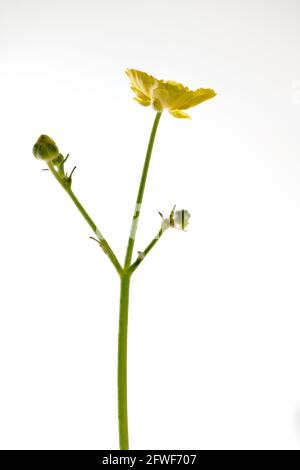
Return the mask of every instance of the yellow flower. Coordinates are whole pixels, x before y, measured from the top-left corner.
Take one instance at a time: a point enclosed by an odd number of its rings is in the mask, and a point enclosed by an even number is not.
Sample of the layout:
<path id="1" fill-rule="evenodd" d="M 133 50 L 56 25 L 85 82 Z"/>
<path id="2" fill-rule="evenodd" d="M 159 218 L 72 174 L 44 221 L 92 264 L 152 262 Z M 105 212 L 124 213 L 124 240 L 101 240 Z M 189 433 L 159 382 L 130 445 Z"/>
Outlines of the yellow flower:
<path id="1" fill-rule="evenodd" d="M 200 88 L 193 91 L 179 83 L 172 81 L 159 80 L 144 72 L 133 69 L 127 69 L 126 73 L 131 82 L 131 89 L 136 95 L 135 100 L 140 104 L 144 106 L 152 105 L 155 110 L 158 111 L 168 110 L 175 118 L 191 118 L 188 114 L 182 111 L 188 109 L 216 96 L 215 90 L 210 89 Z"/>

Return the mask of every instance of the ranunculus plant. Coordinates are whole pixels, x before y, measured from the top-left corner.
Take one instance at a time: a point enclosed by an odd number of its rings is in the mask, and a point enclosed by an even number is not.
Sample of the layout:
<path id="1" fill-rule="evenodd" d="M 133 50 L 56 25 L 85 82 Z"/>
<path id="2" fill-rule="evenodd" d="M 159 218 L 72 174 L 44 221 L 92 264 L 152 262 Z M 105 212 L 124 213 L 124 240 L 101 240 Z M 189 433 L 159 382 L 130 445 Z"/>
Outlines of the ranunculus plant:
<path id="1" fill-rule="evenodd" d="M 211 89 L 200 88 L 193 91 L 179 83 L 172 81 L 159 80 L 143 72 L 129 68 L 126 73 L 131 82 L 131 89 L 136 94 L 135 101 L 144 106 L 151 106 L 156 112 L 150 136 L 139 186 L 129 235 L 124 263 L 120 262 L 106 239 L 99 228 L 74 194 L 72 180 L 74 168 L 69 174 L 65 168 L 68 157 L 61 154 L 57 145 L 49 136 L 45 135 L 40 136 L 33 148 L 33 153 L 36 158 L 46 162 L 49 170 L 57 181 L 67 193 L 93 232 L 93 239 L 98 243 L 113 265 L 120 279 L 120 299 L 118 349 L 118 402 L 119 436 L 120 450 L 129 450 L 127 402 L 127 334 L 130 284 L 132 275 L 164 233 L 171 228 L 185 230 L 189 222 L 190 214 L 186 209 L 178 210 L 174 207 L 167 217 L 161 215 L 161 224 L 159 230 L 153 239 L 144 250 L 137 253 L 136 259 L 132 261 L 136 234 L 150 162 L 153 146 L 157 130 L 163 111 L 167 110 L 173 116 L 177 118 L 191 118 L 184 111 L 214 97 L 216 93 Z"/>

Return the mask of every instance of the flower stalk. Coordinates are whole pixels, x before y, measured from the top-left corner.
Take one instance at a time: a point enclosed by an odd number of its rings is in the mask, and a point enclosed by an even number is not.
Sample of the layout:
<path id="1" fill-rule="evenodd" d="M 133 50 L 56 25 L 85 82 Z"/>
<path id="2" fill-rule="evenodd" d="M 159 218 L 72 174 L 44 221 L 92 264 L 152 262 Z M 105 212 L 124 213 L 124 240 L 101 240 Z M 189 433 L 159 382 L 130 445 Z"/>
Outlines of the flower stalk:
<path id="1" fill-rule="evenodd" d="M 124 267 L 125 269 L 129 268 L 132 259 L 132 255 L 135 241 L 135 237 L 137 229 L 144 193 L 150 163 L 152 152 L 153 146 L 155 139 L 158 126 L 162 113 L 158 111 L 156 114 L 150 136 L 145 159 L 141 178 L 137 196 L 136 203 L 131 226 L 125 259 Z"/>
<path id="2" fill-rule="evenodd" d="M 157 234 L 153 239 L 142 252 L 138 252 L 138 256 L 136 260 L 132 263 L 128 271 L 131 275 L 134 272 L 144 259 L 146 256 L 152 249 L 156 244 L 163 234 L 165 230 L 162 227 Z"/>

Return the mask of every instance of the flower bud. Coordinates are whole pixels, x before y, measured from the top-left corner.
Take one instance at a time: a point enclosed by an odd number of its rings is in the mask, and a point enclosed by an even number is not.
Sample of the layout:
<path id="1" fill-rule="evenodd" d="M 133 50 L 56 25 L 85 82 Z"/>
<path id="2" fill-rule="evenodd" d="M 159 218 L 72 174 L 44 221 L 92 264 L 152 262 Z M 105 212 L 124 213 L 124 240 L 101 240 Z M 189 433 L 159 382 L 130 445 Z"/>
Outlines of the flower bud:
<path id="1" fill-rule="evenodd" d="M 35 144 L 33 148 L 33 155 L 38 159 L 45 161 L 51 161 L 57 159 L 59 155 L 59 150 L 56 144 L 49 136 L 45 135 L 41 135 Z"/>
<path id="2" fill-rule="evenodd" d="M 137 252 L 138 254 L 137 258 L 142 261 L 145 257 L 145 256 L 144 252 L 139 251 Z"/>
<path id="3" fill-rule="evenodd" d="M 181 229 L 181 230 L 185 230 L 189 222 L 191 215 L 187 210 L 176 210 L 174 216 L 174 221 L 175 227 Z"/>

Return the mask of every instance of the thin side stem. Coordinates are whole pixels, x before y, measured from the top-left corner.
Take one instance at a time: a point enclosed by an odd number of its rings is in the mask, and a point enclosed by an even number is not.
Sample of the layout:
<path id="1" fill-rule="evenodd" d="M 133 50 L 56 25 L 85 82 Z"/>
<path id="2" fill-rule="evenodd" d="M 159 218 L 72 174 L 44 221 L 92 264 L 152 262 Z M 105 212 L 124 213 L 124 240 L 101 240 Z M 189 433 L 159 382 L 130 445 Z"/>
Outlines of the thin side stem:
<path id="1" fill-rule="evenodd" d="M 144 250 L 144 251 L 139 253 L 139 255 L 136 260 L 132 263 L 128 270 L 128 271 L 131 275 L 137 268 L 152 249 L 154 247 L 165 231 L 161 228 L 157 234 Z"/>
<path id="2" fill-rule="evenodd" d="M 77 208 L 92 230 L 96 236 L 102 248 L 107 255 L 119 274 L 123 273 L 123 270 L 118 260 L 106 239 L 105 239 L 95 223 L 76 197 L 71 188 L 71 182 L 70 177 L 67 179 L 59 175 L 54 166 L 51 162 L 48 162 L 48 168 L 59 183 L 67 193 Z"/>
<path id="3" fill-rule="evenodd" d="M 124 274 L 121 278 L 120 303 L 119 329 L 118 344 L 118 408 L 119 430 L 119 436 L 120 450 L 129 450 L 128 424 L 127 395 L 127 345 L 128 323 L 129 290 L 130 286 L 130 276 Z"/>
<path id="4" fill-rule="evenodd" d="M 127 248 L 125 259 L 124 267 L 125 271 L 129 267 L 131 263 L 137 227 L 140 214 L 147 177 L 150 163 L 153 146 L 158 126 L 161 116 L 162 112 L 157 112 L 154 121 L 149 141 L 144 164 L 139 187 L 136 202 L 136 204 L 132 221 L 130 233 Z"/>

